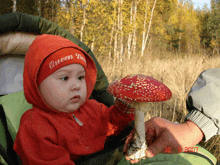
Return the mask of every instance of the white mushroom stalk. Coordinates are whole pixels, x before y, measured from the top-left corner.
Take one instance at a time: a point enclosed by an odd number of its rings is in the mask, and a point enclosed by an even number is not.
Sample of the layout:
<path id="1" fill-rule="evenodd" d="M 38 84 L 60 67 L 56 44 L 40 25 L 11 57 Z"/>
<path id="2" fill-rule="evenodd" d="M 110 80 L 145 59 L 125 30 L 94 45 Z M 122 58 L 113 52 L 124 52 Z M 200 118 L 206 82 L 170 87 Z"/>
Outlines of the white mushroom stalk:
<path id="1" fill-rule="evenodd" d="M 135 131 L 133 139 L 129 145 L 128 148 L 129 148 L 127 152 L 128 157 L 133 160 L 145 159 L 146 157 L 145 150 L 146 152 L 147 146 L 146 142 L 145 127 L 144 123 L 145 121 L 145 116 L 143 111 L 140 110 L 146 107 L 146 103 L 136 102 L 130 104 L 134 109 L 135 107 L 135 116 L 134 125 Z"/>
<path id="2" fill-rule="evenodd" d="M 115 81 L 109 85 L 108 89 L 107 89 L 109 93 L 118 98 L 129 101 L 129 103 L 134 109 L 135 107 L 135 114 L 134 127 L 136 131 L 135 132 L 133 140 L 130 142 L 127 153 L 128 157 L 133 160 L 145 159 L 147 157 L 146 156 L 145 152 L 147 148 L 145 132 L 145 123 L 144 125 L 145 119 L 144 112 L 150 111 L 149 110 L 149 103 L 147 102 L 157 102 L 169 100 L 172 96 L 172 94 L 168 87 L 164 85 L 164 84 L 153 78 L 148 76 L 142 75 L 138 74 L 140 75 L 131 75 Z"/>

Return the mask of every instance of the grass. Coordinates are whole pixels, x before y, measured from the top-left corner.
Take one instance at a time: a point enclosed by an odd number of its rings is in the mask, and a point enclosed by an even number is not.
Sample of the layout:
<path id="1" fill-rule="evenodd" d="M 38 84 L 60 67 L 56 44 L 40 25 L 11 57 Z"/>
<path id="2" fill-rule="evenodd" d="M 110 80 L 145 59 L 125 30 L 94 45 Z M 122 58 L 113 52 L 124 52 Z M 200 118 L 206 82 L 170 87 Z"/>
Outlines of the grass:
<path id="1" fill-rule="evenodd" d="M 153 77 L 162 82 L 169 87 L 173 94 L 172 98 L 168 101 L 161 103 L 151 103 L 152 113 L 150 113 L 150 117 L 162 117 L 174 122 L 183 122 L 185 116 L 188 112 L 186 108 L 185 101 L 188 93 L 191 87 L 201 72 L 207 69 L 214 68 L 220 68 L 220 57 L 213 57 L 211 58 L 205 55 L 194 55 L 193 57 L 187 56 L 180 56 L 172 57 L 168 55 L 164 57 L 154 58 L 152 56 L 148 56 L 141 58 L 134 57 L 129 60 L 124 58 L 123 62 L 119 62 L 119 60 L 115 60 L 115 64 L 113 59 L 109 60 L 108 58 L 98 58 L 99 61 L 110 83 L 117 79 L 124 77 L 131 74 L 144 74 Z M 207 142 L 201 142 L 202 145 L 208 150 L 220 161 L 220 136 L 215 136 Z"/>

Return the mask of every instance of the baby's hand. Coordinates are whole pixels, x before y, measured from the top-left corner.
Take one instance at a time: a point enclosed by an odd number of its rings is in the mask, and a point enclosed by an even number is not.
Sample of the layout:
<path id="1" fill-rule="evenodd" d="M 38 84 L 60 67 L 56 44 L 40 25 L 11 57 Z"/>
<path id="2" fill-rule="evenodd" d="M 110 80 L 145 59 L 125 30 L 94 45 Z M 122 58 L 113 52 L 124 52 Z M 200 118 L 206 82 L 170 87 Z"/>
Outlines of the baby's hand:
<path id="1" fill-rule="evenodd" d="M 132 102 L 122 99 L 120 99 L 116 98 L 115 103 L 115 104 L 118 108 L 119 111 L 126 113 L 133 114 L 135 109 L 130 106 L 130 103 Z"/>

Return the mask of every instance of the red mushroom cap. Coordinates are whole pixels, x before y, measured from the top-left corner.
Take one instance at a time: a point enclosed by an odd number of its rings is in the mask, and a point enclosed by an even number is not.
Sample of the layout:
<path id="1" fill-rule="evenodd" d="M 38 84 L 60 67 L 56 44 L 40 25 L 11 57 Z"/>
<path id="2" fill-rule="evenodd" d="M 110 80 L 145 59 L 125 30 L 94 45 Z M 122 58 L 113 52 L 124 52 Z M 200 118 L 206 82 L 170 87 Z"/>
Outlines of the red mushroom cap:
<path id="1" fill-rule="evenodd" d="M 109 93 L 117 98 L 126 99 L 124 100 L 139 102 L 157 102 L 169 100 L 172 96 L 172 94 L 170 90 L 167 86 L 155 79 L 151 77 L 139 74 L 137 75 L 130 75 L 115 81 L 111 83 L 107 89 Z"/>

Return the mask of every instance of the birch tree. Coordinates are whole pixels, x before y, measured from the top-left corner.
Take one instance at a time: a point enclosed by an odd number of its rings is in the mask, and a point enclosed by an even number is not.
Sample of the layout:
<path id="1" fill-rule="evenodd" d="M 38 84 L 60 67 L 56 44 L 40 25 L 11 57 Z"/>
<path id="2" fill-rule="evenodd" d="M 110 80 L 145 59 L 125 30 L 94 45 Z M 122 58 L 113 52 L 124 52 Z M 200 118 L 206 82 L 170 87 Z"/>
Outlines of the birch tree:
<path id="1" fill-rule="evenodd" d="M 83 9 L 83 19 L 81 25 L 80 36 L 80 40 L 83 41 L 83 32 L 86 22 L 86 7 L 84 4 Z"/>
<path id="2" fill-rule="evenodd" d="M 114 34 L 116 27 L 116 5 L 112 5 L 114 6 L 114 11 L 112 16 L 112 20 L 113 24 L 111 25 L 112 27 L 111 28 L 111 32 L 109 44 L 109 61 L 111 59 L 112 53 L 112 44 L 114 36 Z M 115 50 L 114 51 L 115 53 Z"/>
<path id="3" fill-rule="evenodd" d="M 70 4 L 69 10 L 70 18 L 70 22 L 69 29 L 70 33 L 74 35 L 75 32 L 74 27 L 74 22 L 75 24 L 74 18 L 76 14 L 77 10 L 77 6 L 76 8 L 77 5 L 76 0 L 72 0 L 68 3 Z"/>
<path id="4" fill-rule="evenodd" d="M 144 25 L 143 36 L 142 45 L 141 54 L 141 58 L 143 56 L 146 45 L 148 38 L 152 22 L 153 14 L 156 4 L 156 0 L 154 0 L 154 2 L 151 12 L 150 20 L 149 23 L 146 36 L 145 35 L 145 28 L 146 24 L 147 12 L 147 8 L 146 6 L 145 18 Z M 147 0 L 147 4 L 148 4 L 148 0 Z"/>
<path id="5" fill-rule="evenodd" d="M 134 6 L 133 21 L 133 26 L 134 24 L 133 28 L 133 32 L 132 36 L 133 34 L 132 39 L 132 54 L 135 55 L 136 55 L 136 44 L 137 40 L 136 36 L 137 24 L 136 20 L 137 18 L 137 6 L 139 2 L 139 0 L 135 0 L 134 2 Z"/>
<path id="6" fill-rule="evenodd" d="M 130 61 L 131 55 L 131 50 L 132 36 L 132 31 L 129 30 L 129 31 L 127 42 L 127 46 L 128 58 Z M 133 25 L 133 2 L 131 3 L 130 12 L 130 19 L 129 26 L 132 27 Z"/>
<path id="7" fill-rule="evenodd" d="M 13 12 L 16 12 L 16 5 L 17 1 L 15 0 L 13 0 Z"/>
<path id="8" fill-rule="evenodd" d="M 41 17 L 41 0 L 37 0 L 36 4 L 37 3 L 37 5 L 36 5 L 37 7 L 37 16 Z"/>
<path id="9" fill-rule="evenodd" d="M 119 12 L 118 13 L 119 17 L 119 21 L 118 26 L 119 24 L 120 38 L 120 60 L 122 63 L 123 59 L 123 45 L 124 47 L 123 40 L 123 11 L 122 13 L 123 0 L 119 0 Z"/>

